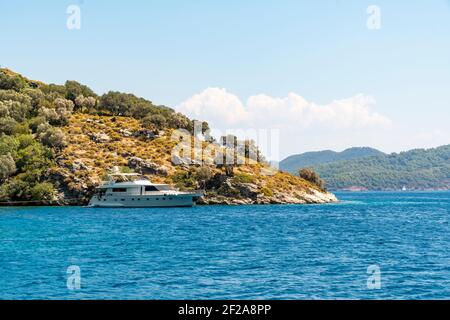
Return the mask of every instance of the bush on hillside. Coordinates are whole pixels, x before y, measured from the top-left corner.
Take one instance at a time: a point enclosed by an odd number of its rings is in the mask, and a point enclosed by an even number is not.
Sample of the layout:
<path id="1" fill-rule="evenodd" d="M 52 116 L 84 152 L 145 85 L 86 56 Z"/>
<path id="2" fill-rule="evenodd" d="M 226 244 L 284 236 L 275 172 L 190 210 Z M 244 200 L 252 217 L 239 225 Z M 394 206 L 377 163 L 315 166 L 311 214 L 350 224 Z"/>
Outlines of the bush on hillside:
<path id="1" fill-rule="evenodd" d="M 324 182 L 320 177 L 320 175 L 310 168 L 304 168 L 300 170 L 299 171 L 299 176 L 305 180 L 310 182 L 322 189 L 324 188 Z"/>
<path id="2" fill-rule="evenodd" d="M 7 154 L 8 155 L 0 155 L 0 181 L 3 181 L 10 177 L 12 174 L 16 172 L 16 167 L 15 162 L 11 155 Z"/>

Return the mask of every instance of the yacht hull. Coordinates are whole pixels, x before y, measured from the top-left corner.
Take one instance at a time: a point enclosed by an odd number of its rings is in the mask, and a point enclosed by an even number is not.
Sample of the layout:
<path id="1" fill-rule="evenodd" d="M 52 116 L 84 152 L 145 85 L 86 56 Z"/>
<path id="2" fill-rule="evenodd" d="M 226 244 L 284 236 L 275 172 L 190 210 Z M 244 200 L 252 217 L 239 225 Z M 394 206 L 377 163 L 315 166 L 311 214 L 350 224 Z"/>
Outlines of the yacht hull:
<path id="1" fill-rule="evenodd" d="M 191 207 L 195 205 L 200 196 L 201 195 L 177 195 L 155 196 L 141 195 L 143 196 L 114 196 L 98 197 L 94 196 L 89 203 L 88 207 L 120 208 L 140 208 L 163 207 Z"/>

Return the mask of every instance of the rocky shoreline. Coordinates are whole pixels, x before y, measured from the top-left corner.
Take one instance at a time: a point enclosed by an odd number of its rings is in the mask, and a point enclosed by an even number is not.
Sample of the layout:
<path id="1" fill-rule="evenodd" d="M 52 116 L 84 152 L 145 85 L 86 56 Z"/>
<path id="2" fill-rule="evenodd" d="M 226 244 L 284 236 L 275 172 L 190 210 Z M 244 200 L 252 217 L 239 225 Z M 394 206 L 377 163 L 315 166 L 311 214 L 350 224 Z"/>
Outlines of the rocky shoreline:
<path id="1" fill-rule="evenodd" d="M 208 197 L 202 198 L 198 204 L 201 205 L 261 205 L 284 204 L 323 204 L 339 202 L 336 196 L 330 193 L 318 193 L 313 194 L 305 194 L 303 199 L 298 198 L 289 196 L 273 197 L 267 197 L 263 195 L 256 196 L 256 199 L 249 198 L 245 199 L 229 199 L 222 197 L 218 196 Z"/>
<path id="2" fill-rule="evenodd" d="M 230 178 L 223 176 L 219 176 L 214 180 L 223 180 L 217 185 L 209 185 L 202 198 L 198 201 L 198 205 L 259 205 L 282 204 L 322 204 L 338 202 L 337 197 L 332 193 L 311 188 L 312 189 L 287 192 L 274 191 L 273 195 L 266 195 L 262 193 L 258 185 L 250 183 L 234 183 Z M 85 189 L 79 193 L 75 193 L 62 184 L 60 185 L 58 196 L 52 204 L 59 206 L 82 206 L 87 205 L 91 196 L 93 190 L 93 186 L 82 185 Z M 32 203 L 32 205 L 49 205 L 49 200 L 41 204 Z M 61 176 L 58 181 L 63 181 Z"/>

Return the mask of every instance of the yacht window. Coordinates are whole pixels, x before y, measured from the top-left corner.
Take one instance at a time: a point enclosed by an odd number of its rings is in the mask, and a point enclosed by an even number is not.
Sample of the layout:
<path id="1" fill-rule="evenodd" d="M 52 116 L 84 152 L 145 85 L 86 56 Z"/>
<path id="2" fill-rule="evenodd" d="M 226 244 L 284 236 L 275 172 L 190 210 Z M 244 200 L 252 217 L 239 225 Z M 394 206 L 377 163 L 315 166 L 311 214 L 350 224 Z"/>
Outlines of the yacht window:
<path id="1" fill-rule="evenodd" d="M 145 191 L 158 191 L 158 189 L 154 186 L 145 186 Z"/>
<path id="2" fill-rule="evenodd" d="M 171 190 L 170 186 L 168 185 L 158 185 L 157 188 L 159 191 L 164 191 Z"/>
<path id="3" fill-rule="evenodd" d="M 125 188 L 113 188 L 112 191 L 115 192 L 127 192 L 127 189 Z"/>
<path id="4" fill-rule="evenodd" d="M 169 200 L 172 200 L 174 198 L 169 198 Z"/>
<path id="5" fill-rule="evenodd" d="M 125 199 L 121 199 L 121 201 L 125 201 Z"/>

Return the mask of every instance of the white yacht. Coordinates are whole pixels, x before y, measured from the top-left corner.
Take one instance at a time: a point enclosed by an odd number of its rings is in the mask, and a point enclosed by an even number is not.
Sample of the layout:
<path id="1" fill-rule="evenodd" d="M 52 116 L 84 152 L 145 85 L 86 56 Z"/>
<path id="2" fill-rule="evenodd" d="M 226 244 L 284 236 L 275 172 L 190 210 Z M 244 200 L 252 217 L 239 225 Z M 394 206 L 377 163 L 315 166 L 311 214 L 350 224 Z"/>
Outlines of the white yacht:
<path id="1" fill-rule="evenodd" d="M 88 207 L 124 207 L 128 208 L 135 207 L 190 207 L 196 204 L 199 199 L 203 195 L 201 191 L 184 192 L 176 190 L 165 184 L 156 184 L 152 183 L 147 179 L 139 174 L 131 173 L 125 174 L 122 173 L 118 174 L 113 174 L 109 175 L 109 181 L 105 182 L 97 188 L 95 193 L 89 203 Z"/>

